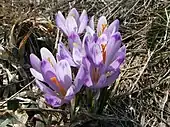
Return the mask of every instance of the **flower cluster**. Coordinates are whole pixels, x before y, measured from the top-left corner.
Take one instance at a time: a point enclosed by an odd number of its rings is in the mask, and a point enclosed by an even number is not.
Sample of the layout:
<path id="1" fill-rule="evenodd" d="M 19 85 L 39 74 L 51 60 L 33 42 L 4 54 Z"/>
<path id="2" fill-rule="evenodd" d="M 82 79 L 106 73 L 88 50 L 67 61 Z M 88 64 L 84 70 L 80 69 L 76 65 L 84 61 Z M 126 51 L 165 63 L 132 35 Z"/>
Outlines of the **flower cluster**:
<path id="1" fill-rule="evenodd" d="M 119 20 L 115 19 L 109 26 L 105 16 L 101 16 L 98 21 L 97 25 L 97 29 L 95 31 L 94 16 L 89 19 L 85 10 L 80 15 L 74 7 L 69 13 L 66 19 L 60 11 L 56 15 L 56 24 L 59 29 L 65 34 L 68 39 L 68 49 L 65 45 L 65 43 L 59 42 L 56 57 L 56 59 L 48 49 L 44 47 L 40 49 L 41 57 L 41 61 L 37 56 L 33 54 L 30 55 L 30 60 L 32 67 L 30 70 L 32 74 L 36 79 L 36 83 L 44 94 L 47 103 L 53 106 L 53 107 L 57 107 L 69 102 L 81 88 L 84 85 L 92 89 L 96 89 L 105 87 L 111 85 L 116 79 L 119 75 L 120 71 L 120 65 L 124 62 L 126 52 L 126 48 L 123 44 L 120 32 L 118 31 L 119 27 Z M 73 79 L 71 67 L 74 67 L 78 69 L 76 76 Z"/>

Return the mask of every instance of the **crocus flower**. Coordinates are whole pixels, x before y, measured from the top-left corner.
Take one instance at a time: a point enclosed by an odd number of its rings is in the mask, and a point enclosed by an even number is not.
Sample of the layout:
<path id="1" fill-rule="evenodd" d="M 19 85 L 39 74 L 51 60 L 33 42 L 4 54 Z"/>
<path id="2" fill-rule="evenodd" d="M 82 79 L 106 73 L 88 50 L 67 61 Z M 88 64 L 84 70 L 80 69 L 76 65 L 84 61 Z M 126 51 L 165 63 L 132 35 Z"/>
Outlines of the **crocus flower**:
<path id="1" fill-rule="evenodd" d="M 67 60 L 62 60 L 58 62 L 57 63 L 51 52 L 46 48 L 41 48 L 41 50 L 40 51 L 42 60 L 39 59 L 36 55 L 32 54 L 30 56 L 30 60 L 32 67 L 30 70 L 32 74 L 35 78 L 36 79 L 36 83 L 39 87 L 42 92 L 43 92 L 47 103 L 54 107 L 58 107 L 64 104 L 64 103 L 68 103 L 80 89 L 83 84 L 84 70 L 81 66 L 73 82 L 72 81 L 72 74 L 70 66 Z"/>
<path id="2" fill-rule="evenodd" d="M 107 35 L 107 37 L 109 37 L 113 35 L 114 33 L 118 32 L 119 26 L 119 20 L 117 19 L 113 21 L 109 26 L 107 23 L 107 21 L 105 16 L 101 16 L 98 21 L 97 28 L 97 36 L 100 37 L 103 33 Z M 87 26 L 86 31 L 92 34 L 92 36 L 95 32 L 94 21 L 94 16 L 92 16 L 89 22 L 89 26 Z"/>
<path id="3" fill-rule="evenodd" d="M 88 21 L 88 17 L 86 12 L 84 9 L 83 11 L 80 16 L 78 12 L 74 7 L 73 9 L 71 9 L 67 17 L 65 18 L 61 12 L 59 10 L 58 13 L 56 15 L 56 25 L 68 36 L 73 32 L 77 32 L 79 34 L 83 33 L 83 32 L 87 25 Z"/>
<path id="4" fill-rule="evenodd" d="M 109 85 L 114 82 L 119 75 L 120 71 L 120 66 L 124 60 L 125 59 L 125 55 L 126 49 L 124 45 L 122 47 L 121 36 L 119 32 L 114 32 L 112 36 L 108 38 L 108 37 L 109 36 L 104 33 L 99 37 L 95 34 L 87 36 L 85 43 L 85 47 L 87 56 L 86 58 L 83 58 L 83 63 L 86 69 L 86 73 L 87 73 L 85 81 L 86 82 L 85 85 L 92 88 L 100 88 L 105 87 Z"/>
<path id="5" fill-rule="evenodd" d="M 75 32 L 73 32 L 68 38 L 70 52 L 61 41 L 58 45 L 57 59 L 59 60 L 64 59 L 66 59 L 68 61 L 71 66 L 79 68 L 81 66 L 82 60 L 82 59 L 85 55 L 85 51 L 83 42 L 81 41 L 79 35 Z"/>

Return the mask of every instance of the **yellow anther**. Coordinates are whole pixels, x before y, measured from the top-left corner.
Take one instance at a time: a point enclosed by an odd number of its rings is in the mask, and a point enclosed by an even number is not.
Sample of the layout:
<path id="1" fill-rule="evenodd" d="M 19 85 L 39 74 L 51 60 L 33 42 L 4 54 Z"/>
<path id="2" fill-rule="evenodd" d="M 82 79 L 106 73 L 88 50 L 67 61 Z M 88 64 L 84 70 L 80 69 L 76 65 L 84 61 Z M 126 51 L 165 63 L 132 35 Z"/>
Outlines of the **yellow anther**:
<path id="1" fill-rule="evenodd" d="M 53 64 L 49 56 L 47 59 L 52 66 L 53 66 Z"/>
<path id="2" fill-rule="evenodd" d="M 78 47 L 78 45 L 75 41 L 73 44 L 74 47 Z"/>
<path id="3" fill-rule="evenodd" d="M 71 14 L 70 16 L 73 16 L 75 19 L 75 14 Z"/>

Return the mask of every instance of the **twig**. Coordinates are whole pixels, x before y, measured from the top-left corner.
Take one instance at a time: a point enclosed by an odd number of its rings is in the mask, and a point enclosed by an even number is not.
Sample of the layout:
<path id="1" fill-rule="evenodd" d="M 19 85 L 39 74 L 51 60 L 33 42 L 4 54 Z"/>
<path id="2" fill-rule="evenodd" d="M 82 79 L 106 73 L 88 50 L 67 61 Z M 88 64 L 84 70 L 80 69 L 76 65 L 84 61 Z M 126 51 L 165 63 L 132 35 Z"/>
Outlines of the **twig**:
<path id="1" fill-rule="evenodd" d="M 55 43 L 54 50 L 57 50 L 58 43 L 59 37 L 59 28 L 57 28 L 57 33 Z"/>
<path id="2" fill-rule="evenodd" d="M 129 11 L 122 17 L 126 17 L 136 6 L 140 1 L 141 0 L 138 0 L 130 10 L 129 8 Z"/>
<path id="3" fill-rule="evenodd" d="M 7 102 L 12 99 L 18 94 L 26 88 L 35 81 L 35 79 L 33 80 L 25 86 L 20 90 L 14 94 L 1 104 L 0 107 L 2 106 Z"/>

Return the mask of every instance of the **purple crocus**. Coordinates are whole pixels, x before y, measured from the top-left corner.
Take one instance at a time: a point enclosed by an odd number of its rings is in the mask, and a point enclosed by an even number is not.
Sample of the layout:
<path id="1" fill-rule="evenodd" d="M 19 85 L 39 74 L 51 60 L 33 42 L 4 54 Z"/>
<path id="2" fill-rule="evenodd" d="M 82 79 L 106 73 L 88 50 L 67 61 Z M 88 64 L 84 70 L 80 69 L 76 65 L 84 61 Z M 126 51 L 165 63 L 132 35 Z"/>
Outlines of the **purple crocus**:
<path id="1" fill-rule="evenodd" d="M 30 56 L 30 60 L 32 67 L 30 70 L 32 74 L 35 78 L 36 79 L 36 83 L 39 87 L 42 92 L 43 92 L 47 103 L 54 107 L 58 107 L 64 104 L 64 103 L 68 103 L 75 95 L 80 89 L 83 84 L 84 72 L 84 70 L 83 66 L 81 66 L 73 82 L 72 81 L 72 74 L 70 66 L 67 60 L 61 60 L 58 62 L 57 62 L 52 54 L 48 49 L 43 47 L 40 51 L 42 60 L 39 59 L 36 55 L 32 54 Z"/>
<path id="2" fill-rule="evenodd" d="M 72 32 L 68 38 L 69 46 L 70 51 L 67 49 L 65 45 L 61 42 L 58 44 L 58 48 L 57 57 L 58 60 L 65 59 L 68 61 L 71 66 L 79 68 L 81 66 L 82 60 L 82 59 L 85 55 L 85 51 L 83 41 L 82 42 L 79 36 L 76 32 Z"/>
<path id="3" fill-rule="evenodd" d="M 103 33 L 107 35 L 107 37 L 109 37 L 113 35 L 114 33 L 118 32 L 119 26 L 119 20 L 117 19 L 113 21 L 110 25 L 107 24 L 107 20 L 105 16 L 101 16 L 98 21 L 97 26 L 97 36 L 100 37 Z M 95 33 L 94 22 L 94 16 L 92 16 L 89 22 L 89 26 L 87 26 L 86 31 L 91 34 L 93 35 Z"/>
<path id="4" fill-rule="evenodd" d="M 86 37 L 85 46 L 86 53 L 87 57 L 85 58 L 83 58 L 83 63 L 86 69 L 86 73 L 87 73 L 86 77 L 86 81 L 85 85 L 92 88 L 100 88 L 105 87 L 109 85 L 114 82 L 119 75 L 120 71 L 120 66 L 123 62 L 125 58 L 126 48 L 122 43 L 121 38 L 121 36 L 117 29 L 118 25 L 114 26 L 112 25 L 108 27 L 111 27 L 104 30 L 103 31 L 103 27 L 100 27 L 102 23 L 101 19 L 100 17 L 97 29 L 97 35 L 94 33 L 90 32 L 90 34 Z M 89 26 L 90 30 L 93 30 L 90 28 Z M 105 22 L 105 21 L 106 20 L 102 21 Z M 101 33 L 102 31 L 102 35 Z"/>
<path id="5" fill-rule="evenodd" d="M 71 9 L 67 17 L 65 18 L 61 12 L 59 10 L 58 13 L 56 15 L 56 25 L 68 36 L 73 32 L 77 32 L 79 34 L 83 33 L 83 32 L 87 25 L 88 21 L 88 17 L 86 12 L 84 9 L 83 11 L 80 16 L 78 12 L 74 7 L 73 9 Z"/>

